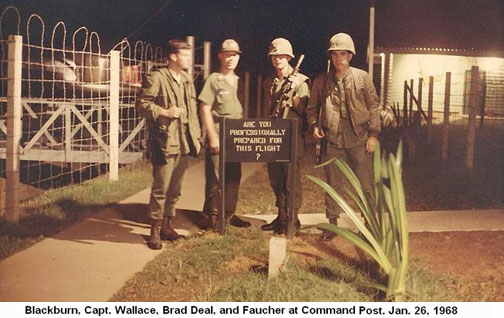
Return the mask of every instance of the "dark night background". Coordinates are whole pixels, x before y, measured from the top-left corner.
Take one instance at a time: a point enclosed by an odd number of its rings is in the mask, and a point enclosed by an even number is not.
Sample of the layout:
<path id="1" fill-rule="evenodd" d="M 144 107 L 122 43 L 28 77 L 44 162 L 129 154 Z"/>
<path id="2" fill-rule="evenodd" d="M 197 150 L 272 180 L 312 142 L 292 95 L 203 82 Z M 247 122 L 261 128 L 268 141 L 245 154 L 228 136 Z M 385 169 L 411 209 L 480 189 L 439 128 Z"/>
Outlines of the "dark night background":
<path id="1" fill-rule="evenodd" d="M 188 35 L 195 35 L 197 47 L 205 40 L 212 41 L 214 53 L 222 40 L 229 37 L 235 38 L 244 50 L 240 69 L 264 73 L 271 71 L 266 58 L 268 44 L 274 37 L 287 37 L 294 46 L 295 54 L 306 53 L 306 58 L 302 68 L 305 73 L 323 72 L 326 66 L 325 55 L 327 42 L 330 36 L 338 32 L 348 32 L 355 40 L 357 55 L 352 64 L 367 69 L 366 56 L 369 26 L 369 0 L 344 1 L 340 0 L 137 0 L 24 0 L 2 1 L 1 10 L 10 5 L 16 6 L 21 14 L 21 34 L 25 33 L 27 19 L 32 12 L 40 15 L 46 23 L 46 44 L 57 21 L 64 21 L 67 29 L 67 44 L 71 41 L 72 33 L 82 25 L 100 35 L 103 53 L 111 48 L 125 36 L 131 41 L 142 40 L 156 45 L 164 45 L 170 38 L 184 38 Z M 375 46 L 396 47 L 435 47 L 486 50 L 504 50 L 504 0 L 376 0 L 375 23 Z M 158 11 L 157 15 L 141 28 L 136 30 Z"/>

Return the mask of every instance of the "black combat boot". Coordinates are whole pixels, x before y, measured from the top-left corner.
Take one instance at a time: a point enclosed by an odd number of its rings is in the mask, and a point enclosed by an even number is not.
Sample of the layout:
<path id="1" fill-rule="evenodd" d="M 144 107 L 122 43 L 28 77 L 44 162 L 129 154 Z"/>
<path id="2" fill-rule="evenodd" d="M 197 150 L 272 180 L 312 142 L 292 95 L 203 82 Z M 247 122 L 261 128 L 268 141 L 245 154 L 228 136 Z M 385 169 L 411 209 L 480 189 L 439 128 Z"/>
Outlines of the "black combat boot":
<path id="1" fill-rule="evenodd" d="M 274 229 L 274 233 L 278 235 L 288 234 L 288 219 L 284 219 L 286 220 L 279 220 L 276 224 L 275 228 Z M 294 219 L 294 231 L 293 235 L 297 235 L 298 234 L 301 227 L 301 224 L 299 218 Z"/>
<path id="2" fill-rule="evenodd" d="M 162 246 L 160 234 L 161 220 L 152 220 L 151 227 L 150 237 L 149 240 L 148 245 L 151 249 L 158 250 L 162 248 Z"/>
<path id="3" fill-rule="evenodd" d="M 233 215 L 230 220 L 229 224 L 235 227 L 250 227 L 251 225 L 251 223 L 247 221 L 245 221 L 239 218 L 235 215 Z"/>
<path id="4" fill-rule="evenodd" d="M 287 213 L 285 208 L 279 208 L 278 214 L 276 218 L 270 223 L 265 224 L 261 225 L 261 230 L 266 231 L 275 231 L 281 227 L 280 223 L 280 219 L 285 218 L 286 218 Z"/>
<path id="5" fill-rule="evenodd" d="M 287 219 L 279 219 L 279 220 L 275 225 L 274 230 L 273 228 L 274 234 L 280 235 L 287 234 L 287 229 L 288 223 Z"/>
<path id="6" fill-rule="evenodd" d="M 266 231 L 273 231 L 280 226 L 280 217 L 278 216 L 270 223 L 268 223 L 261 225 L 261 230 Z"/>
<path id="7" fill-rule="evenodd" d="M 337 236 L 337 234 L 331 231 L 325 230 L 324 229 L 321 238 L 323 240 L 330 240 Z M 335 225 L 339 224 L 338 223 L 338 219 L 335 217 L 330 217 L 329 219 L 329 223 Z"/>
<path id="8" fill-rule="evenodd" d="M 174 229 L 172 225 L 172 217 L 170 216 L 164 216 L 161 231 L 161 239 L 170 241 L 174 241 L 179 239 L 181 238 L 185 238 L 185 236 L 183 235 L 178 234 Z"/>
<path id="9" fill-rule="evenodd" d="M 261 225 L 261 230 L 266 231 L 271 231 L 275 229 L 280 221 L 278 216 L 270 223 L 268 223 Z"/>

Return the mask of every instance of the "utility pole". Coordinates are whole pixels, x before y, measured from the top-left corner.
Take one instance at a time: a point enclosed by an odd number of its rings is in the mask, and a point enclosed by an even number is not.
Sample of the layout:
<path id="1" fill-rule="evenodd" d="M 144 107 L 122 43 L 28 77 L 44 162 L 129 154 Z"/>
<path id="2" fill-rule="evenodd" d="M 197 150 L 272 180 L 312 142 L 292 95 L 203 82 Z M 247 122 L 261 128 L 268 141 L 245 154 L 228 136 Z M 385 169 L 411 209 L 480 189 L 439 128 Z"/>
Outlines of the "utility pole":
<path id="1" fill-rule="evenodd" d="M 374 57 L 374 39 L 375 17 L 375 7 L 374 0 L 370 0 L 370 13 L 369 34 L 368 55 L 368 72 L 371 78 L 372 79 L 373 79 Z"/>

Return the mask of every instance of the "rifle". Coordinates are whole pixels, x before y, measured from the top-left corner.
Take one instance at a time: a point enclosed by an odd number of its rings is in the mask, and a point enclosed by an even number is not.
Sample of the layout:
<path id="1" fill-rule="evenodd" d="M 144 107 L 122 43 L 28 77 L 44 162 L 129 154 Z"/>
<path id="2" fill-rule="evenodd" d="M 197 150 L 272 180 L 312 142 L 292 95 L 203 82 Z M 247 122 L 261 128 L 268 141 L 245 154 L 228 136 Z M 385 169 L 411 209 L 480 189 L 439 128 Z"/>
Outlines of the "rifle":
<path id="1" fill-rule="evenodd" d="M 322 139 L 318 139 L 316 143 L 316 151 L 315 149 L 316 155 L 316 162 L 317 164 L 321 164 L 323 155 L 326 151 L 327 143 L 326 141 L 323 137 Z M 322 122 L 323 116 L 323 111 L 324 107 L 320 107 L 319 110 L 317 127 L 320 129 L 318 130 L 322 129 L 321 120 Z"/>
<path id="2" fill-rule="evenodd" d="M 316 163 L 321 165 L 322 161 L 322 157 L 326 150 L 327 145 L 327 141 L 323 138 L 317 140 L 316 145 L 315 153 L 316 157 Z M 321 124 L 323 119 L 323 111 L 324 107 L 320 107 L 319 109 L 318 116 L 318 121 L 317 125 L 319 129 L 323 129 Z M 327 66 L 327 70 L 326 74 L 330 72 L 331 61 L 329 59 L 328 62 Z"/>
<path id="3" fill-rule="evenodd" d="M 283 103 L 289 98 L 289 94 L 292 89 L 292 82 L 289 77 L 298 73 L 300 69 L 301 64 L 305 56 L 302 53 L 299 58 L 297 63 L 292 72 L 285 80 L 279 92 L 275 101 L 275 106 L 271 115 L 269 116 L 272 118 L 278 118 L 280 114 L 281 109 L 283 108 L 282 118 L 287 118 L 288 112 L 288 107 L 282 107 Z"/>

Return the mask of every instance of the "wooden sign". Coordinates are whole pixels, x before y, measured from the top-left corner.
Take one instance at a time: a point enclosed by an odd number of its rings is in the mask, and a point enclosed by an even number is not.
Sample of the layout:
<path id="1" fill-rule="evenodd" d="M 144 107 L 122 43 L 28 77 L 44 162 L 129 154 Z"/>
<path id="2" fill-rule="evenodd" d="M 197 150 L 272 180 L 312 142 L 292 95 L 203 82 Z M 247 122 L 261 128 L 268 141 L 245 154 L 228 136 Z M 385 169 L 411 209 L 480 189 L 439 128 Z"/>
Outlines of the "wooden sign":
<path id="1" fill-rule="evenodd" d="M 226 162 L 289 162 L 291 159 L 291 147 L 292 143 L 291 132 L 292 121 L 280 119 L 243 119 L 241 120 L 226 120 L 224 134 L 225 141 L 224 147 Z"/>
<path id="2" fill-rule="evenodd" d="M 288 175 L 289 184 L 287 186 L 289 190 L 288 203 L 288 238 L 292 238 L 294 233 L 294 212 L 293 210 L 295 191 L 291 190 L 295 188 L 295 158 L 297 158 L 298 127 L 297 119 L 234 119 L 220 118 L 219 125 L 220 134 L 219 135 L 220 142 L 219 159 L 219 186 L 222 198 L 219 209 L 219 233 L 225 234 L 225 162 L 289 162 Z"/>

